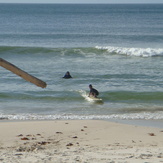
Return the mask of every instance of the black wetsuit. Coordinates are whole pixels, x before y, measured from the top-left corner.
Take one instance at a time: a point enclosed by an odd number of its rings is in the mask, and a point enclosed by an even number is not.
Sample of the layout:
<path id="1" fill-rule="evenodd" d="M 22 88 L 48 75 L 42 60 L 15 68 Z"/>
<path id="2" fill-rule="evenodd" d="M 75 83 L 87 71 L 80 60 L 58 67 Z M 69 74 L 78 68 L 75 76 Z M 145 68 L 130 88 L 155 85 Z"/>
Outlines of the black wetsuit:
<path id="1" fill-rule="evenodd" d="M 99 93 L 96 89 L 92 88 L 91 87 L 90 94 L 90 95 L 94 95 L 95 97 L 99 95 Z"/>
<path id="2" fill-rule="evenodd" d="M 63 78 L 67 79 L 72 78 L 71 75 L 65 75 Z"/>

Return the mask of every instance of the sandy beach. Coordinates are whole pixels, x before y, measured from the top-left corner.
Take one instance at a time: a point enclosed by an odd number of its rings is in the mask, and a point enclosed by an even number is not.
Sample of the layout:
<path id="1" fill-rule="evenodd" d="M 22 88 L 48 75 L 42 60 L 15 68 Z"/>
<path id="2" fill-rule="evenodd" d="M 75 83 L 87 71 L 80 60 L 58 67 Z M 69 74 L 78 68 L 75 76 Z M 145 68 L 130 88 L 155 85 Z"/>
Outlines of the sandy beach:
<path id="1" fill-rule="evenodd" d="M 30 163 L 75 163 L 79 162 L 86 163 L 94 163 L 98 162 L 103 163 L 150 163 L 156 163 L 163 162 L 163 129 L 159 128 L 146 127 L 124 124 L 117 123 L 113 122 L 92 120 L 69 120 L 67 121 L 31 121 L 9 122 L 0 121 L 0 162 L 5 163 Z"/>

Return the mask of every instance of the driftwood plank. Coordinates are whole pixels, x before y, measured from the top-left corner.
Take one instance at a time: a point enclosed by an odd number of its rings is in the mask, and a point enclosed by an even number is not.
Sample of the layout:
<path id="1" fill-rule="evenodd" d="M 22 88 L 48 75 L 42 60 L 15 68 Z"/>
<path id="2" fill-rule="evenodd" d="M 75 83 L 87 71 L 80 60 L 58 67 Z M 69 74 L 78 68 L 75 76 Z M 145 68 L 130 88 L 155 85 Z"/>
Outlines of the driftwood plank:
<path id="1" fill-rule="evenodd" d="M 9 62 L 8 62 L 5 60 L 1 58 L 0 59 L 0 66 L 1 66 L 6 69 L 12 72 L 26 80 L 40 87 L 45 88 L 47 85 L 45 82 L 31 75 L 17 67 Z"/>

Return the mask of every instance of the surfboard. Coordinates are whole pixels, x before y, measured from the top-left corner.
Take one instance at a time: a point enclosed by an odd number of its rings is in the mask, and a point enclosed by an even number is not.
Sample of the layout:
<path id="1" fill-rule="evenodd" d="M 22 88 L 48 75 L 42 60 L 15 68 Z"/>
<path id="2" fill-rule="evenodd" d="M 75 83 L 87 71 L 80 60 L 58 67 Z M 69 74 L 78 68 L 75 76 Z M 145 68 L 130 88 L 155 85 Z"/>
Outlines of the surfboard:
<path id="1" fill-rule="evenodd" d="M 86 93 L 88 92 L 82 90 L 78 91 L 80 92 L 81 96 L 83 96 L 85 100 L 86 100 L 92 103 L 103 104 L 103 100 L 100 98 L 92 96 L 88 96 L 90 95 Z"/>
<path id="2" fill-rule="evenodd" d="M 104 101 L 100 98 L 92 96 L 88 96 L 89 101 L 100 103 L 101 103 Z"/>

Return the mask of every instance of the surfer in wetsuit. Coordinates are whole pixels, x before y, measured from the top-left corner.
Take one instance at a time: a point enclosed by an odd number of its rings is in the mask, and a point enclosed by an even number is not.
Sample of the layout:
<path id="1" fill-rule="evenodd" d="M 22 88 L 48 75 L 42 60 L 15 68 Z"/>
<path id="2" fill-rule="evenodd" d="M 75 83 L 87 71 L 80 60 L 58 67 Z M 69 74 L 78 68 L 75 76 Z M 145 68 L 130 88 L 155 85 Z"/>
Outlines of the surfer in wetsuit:
<path id="1" fill-rule="evenodd" d="M 96 97 L 100 94 L 99 93 L 96 89 L 95 90 L 91 84 L 89 86 L 90 90 L 89 97 L 91 96 Z"/>
<path id="2" fill-rule="evenodd" d="M 73 77 L 71 76 L 69 71 L 67 71 L 63 78 L 68 79 Z"/>

